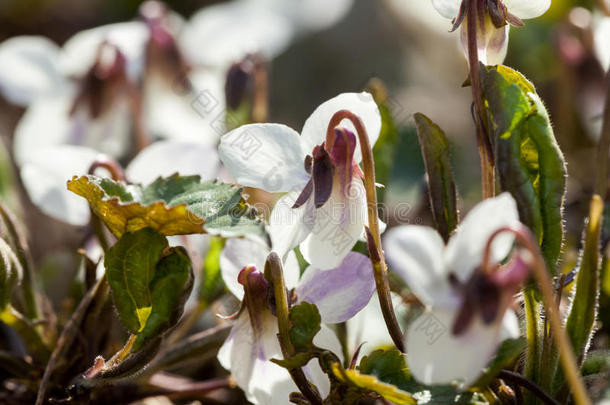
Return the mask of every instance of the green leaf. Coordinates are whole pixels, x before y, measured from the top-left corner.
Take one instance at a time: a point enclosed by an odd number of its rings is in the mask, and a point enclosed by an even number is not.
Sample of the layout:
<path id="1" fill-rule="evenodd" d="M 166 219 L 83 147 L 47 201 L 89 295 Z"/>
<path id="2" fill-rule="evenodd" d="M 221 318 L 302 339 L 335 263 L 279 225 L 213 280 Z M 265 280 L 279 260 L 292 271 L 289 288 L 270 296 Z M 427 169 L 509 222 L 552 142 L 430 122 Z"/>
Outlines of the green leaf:
<path id="1" fill-rule="evenodd" d="M 502 189 L 511 193 L 517 202 L 521 221 L 530 227 L 538 238 L 546 261 L 552 273 L 555 274 L 557 262 L 562 248 L 564 233 L 562 214 L 566 187 L 566 168 L 562 153 L 555 139 L 548 114 L 542 102 L 535 92 L 534 86 L 518 72 L 504 66 L 481 69 L 483 93 L 487 108 L 487 115 L 499 178 Z"/>
<path id="2" fill-rule="evenodd" d="M 587 354 L 582 365 L 581 371 L 584 376 L 597 374 L 605 372 L 610 372 L 610 350 L 596 350 L 588 353 Z"/>
<path id="3" fill-rule="evenodd" d="M 406 390 L 411 378 L 404 356 L 401 352 L 396 349 L 388 350 L 377 350 L 362 358 L 358 367 L 359 372 L 363 374 L 372 375 L 376 376 L 379 380 Z"/>
<path id="4" fill-rule="evenodd" d="M 206 307 L 223 293 L 224 289 L 224 281 L 223 281 L 220 269 L 220 256 L 225 243 L 225 239 L 218 237 L 211 237 L 208 251 L 204 260 L 200 284 L 198 294 L 200 304 Z"/>
<path id="5" fill-rule="evenodd" d="M 315 357 L 315 353 L 311 352 L 301 352 L 287 359 L 271 359 L 270 361 L 280 366 L 289 370 L 296 369 L 305 366 L 311 359 Z"/>
<path id="6" fill-rule="evenodd" d="M 305 351 L 313 348 L 313 339 L 320 330 L 321 328 L 321 318 L 318 310 L 316 306 L 307 302 L 303 302 L 300 304 L 290 308 L 289 318 L 292 325 L 289 332 L 290 339 L 297 351 Z"/>
<path id="7" fill-rule="evenodd" d="M 14 287 L 21 282 L 23 272 L 22 267 L 16 255 L 8 244 L 2 239 L 0 239 L 0 312 L 6 308 L 10 301 L 11 295 Z"/>
<path id="8" fill-rule="evenodd" d="M 417 402 L 409 392 L 404 391 L 393 385 L 379 380 L 376 376 L 372 375 L 363 374 L 359 371 L 350 369 L 343 369 L 339 363 L 332 363 L 331 368 L 334 375 L 339 381 L 343 383 L 364 391 L 372 391 L 380 395 L 386 399 L 396 404 L 401 405 L 416 404 Z"/>
<path id="9" fill-rule="evenodd" d="M 137 337 L 131 351 L 136 352 L 142 348 L 144 344 L 175 325 L 182 315 L 185 303 L 192 289 L 193 277 L 191 262 L 185 249 L 181 246 L 170 248 L 170 252 L 156 264 L 154 279 L 150 282 L 151 300 L 151 310 L 144 327 Z"/>
<path id="10" fill-rule="evenodd" d="M 600 285 L 600 241 L 604 207 L 602 199 L 598 195 L 594 195 L 591 201 L 588 222 L 584 236 L 584 242 L 580 257 L 580 266 L 575 281 L 574 291 L 567 317 L 565 327 L 571 342 L 576 358 L 586 355 L 586 351 L 593 334 L 597 313 Z M 562 382 L 562 374 L 558 374 L 557 378 Z M 557 381 L 555 388 L 561 383 Z"/>
<path id="11" fill-rule="evenodd" d="M 148 186 L 128 185 L 105 178 L 93 176 L 74 177 L 68 184 L 68 189 L 88 200 L 91 207 L 117 237 L 127 232 L 133 232 L 143 228 L 149 227 L 166 236 L 183 234 L 204 233 L 226 237 L 236 237 L 247 236 L 258 239 L 268 244 L 268 239 L 263 222 L 258 216 L 255 209 L 249 206 L 242 197 L 240 189 L 228 184 L 212 181 L 202 182 L 199 176 L 180 176 L 176 174 L 166 178 L 159 178 Z"/>
<path id="12" fill-rule="evenodd" d="M 514 364 L 524 351 L 527 345 L 527 340 L 522 337 L 512 339 L 508 339 L 503 341 L 498 350 L 496 355 L 487 368 L 484 374 L 473 386 L 484 388 L 488 386 L 501 370 Z"/>
<path id="13" fill-rule="evenodd" d="M 192 288 L 192 274 L 191 263 L 185 250 L 181 247 L 170 248 L 166 238 L 151 228 L 145 228 L 132 233 L 127 233 L 107 252 L 104 263 L 108 282 L 112 291 L 114 302 L 122 322 L 132 334 L 137 335 L 131 350 L 136 353 L 148 342 L 174 325 L 182 314 L 184 302 Z"/>
<path id="14" fill-rule="evenodd" d="M 436 228 L 446 241 L 451 233 L 456 228 L 458 221 L 458 214 L 456 201 L 457 195 L 450 162 L 449 149 L 449 142 L 443 131 L 427 117 L 417 112 L 414 116 L 416 124 L 417 133 L 428 177 L 430 205 Z"/>
<path id="15" fill-rule="evenodd" d="M 375 166 L 376 182 L 382 184 L 387 185 L 390 179 L 399 138 L 397 126 L 396 126 L 389 101 L 386 87 L 381 80 L 374 78 L 366 85 L 366 90 L 371 93 L 378 107 L 381 117 L 382 124 L 378 139 L 373 148 Z M 385 188 L 377 189 L 378 201 L 383 202 L 385 195 Z"/>

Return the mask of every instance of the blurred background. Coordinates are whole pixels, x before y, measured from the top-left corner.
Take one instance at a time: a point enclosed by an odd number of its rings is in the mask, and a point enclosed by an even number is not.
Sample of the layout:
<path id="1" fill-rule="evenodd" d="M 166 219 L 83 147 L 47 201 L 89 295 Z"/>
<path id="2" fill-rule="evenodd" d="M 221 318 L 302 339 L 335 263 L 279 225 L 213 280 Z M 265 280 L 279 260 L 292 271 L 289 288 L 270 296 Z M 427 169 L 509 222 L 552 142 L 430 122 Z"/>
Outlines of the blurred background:
<path id="1" fill-rule="evenodd" d="M 355 0 L 345 16 L 332 25 L 300 36 L 267 63 L 269 78 L 269 122 L 283 123 L 299 130 L 308 116 L 320 103 L 342 92 L 362 91 L 373 77 L 379 79 L 386 85 L 389 104 L 398 128 L 399 142 L 387 158 L 394 163 L 386 187 L 385 204 L 390 207 L 406 203 L 408 208 L 400 218 L 386 217 L 388 223 L 431 223 L 425 192 L 424 170 L 412 116 L 416 112 L 423 112 L 445 131 L 451 142 L 453 167 L 459 192 L 459 206 L 465 211 L 480 199 L 479 165 L 474 130 L 470 113 L 471 91 L 461 86 L 467 76 L 467 65 L 458 42 L 459 33 L 448 33 L 451 23 L 436 13 L 428 0 Z M 549 110 L 558 142 L 565 155 L 569 172 L 566 211 L 567 239 L 564 262 L 566 272 L 574 267 L 581 235 L 596 172 L 595 149 L 601 126 L 601 113 L 605 96 L 604 71 L 610 61 L 600 60 L 596 47 L 610 47 L 610 37 L 602 45 L 594 31 L 610 6 L 602 1 L 553 0 L 551 7 L 543 17 L 526 21 L 526 26 L 511 29 L 506 64 L 520 71 L 533 82 Z M 0 96 L 0 136 L 4 150 L 0 152 L 0 196 L 12 206 L 27 223 L 32 251 L 43 274 L 44 289 L 57 307 L 72 305 L 65 301 L 72 286 L 64 282 L 66 269 L 76 272 L 80 258 L 74 253 L 81 244 L 85 231 L 47 216 L 31 203 L 21 184 L 11 153 L 14 130 L 25 110 Z M 0 42 L 17 35 L 44 35 L 60 46 L 77 32 L 101 25 L 134 19 L 142 2 L 138 0 L 111 1 L 101 0 L 1 0 L 0 5 Z M 610 275 L 605 271 L 599 330 L 593 347 L 607 348 L 610 328 Z M 169 7 L 186 19 L 204 7 L 222 2 L 198 0 L 166 1 Z M 607 244 L 610 227 L 609 217 L 602 237 Z M 216 41 L 213 36 L 204 41 Z"/>

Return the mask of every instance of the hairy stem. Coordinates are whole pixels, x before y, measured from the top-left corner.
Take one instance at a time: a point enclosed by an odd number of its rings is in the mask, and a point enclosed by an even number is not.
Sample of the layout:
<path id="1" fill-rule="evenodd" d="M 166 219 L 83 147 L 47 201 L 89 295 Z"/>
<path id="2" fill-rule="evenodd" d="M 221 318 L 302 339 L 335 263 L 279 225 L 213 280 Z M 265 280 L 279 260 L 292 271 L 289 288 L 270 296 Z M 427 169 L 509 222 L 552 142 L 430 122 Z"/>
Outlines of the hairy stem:
<path id="1" fill-rule="evenodd" d="M 493 155 L 490 141 L 483 123 L 483 117 L 485 117 L 485 111 L 482 96 L 479 72 L 479 65 L 477 39 L 478 21 L 479 13 L 477 0 L 466 0 L 466 19 L 467 27 L 469 72 L 472 94 L 474 102 L 475 115 L 474 119 L 476 127 L 477 140 L 481 166 L 482 195 L 483 199 L 493 197 L 495 193 L 495 181 Z"/>
<path id="2" fill-rule="evenodd" d="M 501 370 L 497 377 L 503 379 L 526 389 L 534 395 L 544 403 L 548 405 L 560 405 L 558 401 L 557 401 L 547 393 L 540 387 L 532 381 L 525 377 L 517 373 L 506 370 Z"/>
<path id="3" fill-rule="evenodd" d="M 284 359 L 288 359 L 295 355 L 296 353 L 289 336 L 290 326 L 287 294 L 284 280 L 282 262 L 278 255 L 273 251 L 267 258 L 265 265 L 265 277 L 271 280 L 275 297 L 276 311 L 279 332 L 278 337 Z M 301 368 L 295 368 L 288 371 L 299 389 L 310 402 L 315 405 L 322 405 L 322 400 L 319 394 L 307 380 Z"/>
<path id="4" fill-rule="evenodd" d="M 552 281 L 544 259 L 541 255 L 537 241 L 529 229 L 524 225 L 520 224 L 516 226 L 502 228 L 493 233 L 487 243 L 483 260 L 483 268 L 487 270 L 489 266 L 490 247 L 497 234 L 508 232 L 514 234 L 517 241 L 530 254 L 531 268 L 538 283 L 541 292 L 546 313 L 549 319 L 551 332 L 559 351 L 561 364 L 568 383 L 573 393 L 573 398 L 576 405 L 590 405 L 591 401 L 588 397 L 585 386 L 581 377 L 577 361 L 566 332 L 563 327 L 559 312 L 556 307 Z"/>
<path id="5" fill-rule="evenodd" d="M 334 114 L 329 123 L 327 131 L 326 142 L 326 149 L 331 151 L 335 136 L 334 129 L 345 119 L 350 119 L 356 130 L 360 146 L 363 164 L 364 182 L 367 202 L 369 242 L 369 251 L 375 252 L 369 255 L 374 272 L 374 276 L 383 316 L 390 335 L 395 345 L 401 352 L 405 351 L 402 333 L 395 315 L 392 303 L 385 259 L 382 248 L 379 227 L 378 209 L 375 177 L 374 158 L 368 135 L 364 125 L 359 117 L 350 111 L 346 110 L 340 110 Z"/>

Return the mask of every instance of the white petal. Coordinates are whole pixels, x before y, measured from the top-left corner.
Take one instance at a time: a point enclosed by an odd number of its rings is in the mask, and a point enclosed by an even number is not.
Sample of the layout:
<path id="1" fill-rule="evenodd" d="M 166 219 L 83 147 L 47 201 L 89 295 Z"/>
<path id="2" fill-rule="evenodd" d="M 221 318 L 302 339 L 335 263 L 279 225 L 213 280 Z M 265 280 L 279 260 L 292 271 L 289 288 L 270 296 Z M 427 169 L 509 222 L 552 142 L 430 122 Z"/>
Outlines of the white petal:
<path id="1" fill-rule="evenodd" d="M 450 290 L 447 271 L 445 267 L 443 257 L 444 243 L 437 231 L 430 227 L 409 225 L 405 225 L 390 229 L 386 234 L 383 240 L 386 257 L 391 269 L 402 278 L 416 296 L 427 306 L 440 305 L 447 300 Z"/>
<path id="2" fill-rule="evenodd" d="M 314 359 L 305 366 L 304 365 L 303 370 L 308 380 L 314 384 L 318 389 L 322 398 L 326 398 L 330 391 L 330 382 L 327 375 L 321 369 L 318 361 Z M 316 346 L 326 349 L 336 354 L 342 362 L 343 360 L 343 353 L 341 344 L 336 335 L 328 326 L 322 324 L 321 329 L 315 337 L 313 341 Z M 276 403 L 283 403 L 285 399 L 283 400 Z"/>
<path id="3" fill-rule="evenodd" d="M 272 243 L 273 249 L 282 257 L 301 243 L 309 234 L 313 228 L 314 224 L 315 210 L 313 203 L 309 202 L 298 208 L 291 208 L 301 192 L 296 192 L 288 193 L 277 201 L 270 215 L 270 225 L 268 229 Z"/>
<path id="4" fill-rule="evenodd" d="M 243 297 L 243 286 L 237 282 L 240 271 L 246 266 L 255 266 L 260 272 L 264 271 L 265 262 L 270 252 L 268 247 L 258 242 L 248 239 L 228 239 L 221 253 L 220 260 L 221 273 L 224 281 L 228 288 L 240 301 Z M 300 271 L 296 256 L 293 252 L 289 252 L 283 264 L 284 272 L 285 284 L 288 289 L 294 288 L 298 283 Z"/>
<path id="5" fill-rule="evenodd" d="M 481 264 L 485 247 L 491 235 L 497 230 L 503 227 L 514 225 L 518 222 L 517 204 L 509 193 L 503 193 L 498 196 L 484 200 L 475 206 L 462 221 L 455 233 L 450 239 L 446 249 L 445 259 L 447 268 L 456 275 L 461 281 L 465 282 L 476 268 Z M 514 236 L 509 233 L 502 233 L 494 239 L 491 248 L 490 261 L 498 262 L 507 256 L 513 244 Z"/>
<path id="6" fill-rule="evenodd" d="M 18 105 L 25 106 L 37 98 L 50 93 L 58 87 L 63 85 L 63 79 L 58 72 L 57 63 L 59 48 L 56 44 L 44 37 L 34 36 L 20 36 L 8 39 L 0 44 L 0 92 L 10 102 Z"/>
<path id="7" fill-rule="evenodd" d="M 444 17 L 449 19 L 453 19 L 457 17 L 462 0 L 431 0 L 434 7 L 438 12 L 440 14 Z"/>
<path id="8" fill-rule="evenodd" d="M 90 119 L 86 111 L 80 109 L 70 116 L 74 93 L 69 87 L 65 90 L 52 96 L 40 98 L 29 106 L 15 129 L 14 151 L 16 160 L 18 164 L 27 159 L 27 155 L 33 151 L 41 148 L 64 144 L 78 145 L 92 148 L 116 158 L 124 156 L 130 143 L 131 120 L 129 109 L 124 100 L 115 103 L 110 110 L 95 120 Z"/>
<path id="9" fill-rule="evenodd" d="M 607 71 L 610 67 L 610 17 L 598 15 L 596 15 L 594 21 L 594 49 L 597 57 L 604 70 Z"/>
<path id="10" fill-rule="evenodd" d="M 337 184 L 333 185 L 333 191 L 328 201 L 321 207 L 315 210 L 314 226 L 310 233 L 300 245 L 303 256 L 312 266 L 324 270 L 332 269 L 337 267 L 359 239 L 362 233 L 367 209 L 364 186 L 361 179 L 355 177 L 352 182 L 351 188 L 348 196 L 344 196 Z"/>
<path id="11" fill-rule="evenodd" d="M 309 154 L 313 150 L 314 146 L 322 144 L 325 140 L 328 126 L 331 118 L 335 113 L 341 110 L 348 110 L 355 114 L 362 120 L 369 138 L 371 147 L 373 147 L 378 138 L 381 127 L 381 117 L 377 105 L 370 94 L 365 92 L 359 93 L 343 93 L 321 104 L 316 109 L 306 121 L 301 133 L 304 151 Z M 343 120 L 339 125 L 353 132 L 357 135 L 355 129 L 349 120 Z M 362 158 L 359 141 L 353 157 L 356 162 L 360 162 Z"/>
<path id="12" fill-rule="evenodd" d="M 520 335 L 519 321 L 517 316 L 513 310 L 508 309 L 505 314 L 503 318 L 502 323 L 500 334 L 500 340 L 505 340 L 511 338 L 513 339 L 519 337 Z"/>
<path id="13" fill-rule="evenodd" d="M 458 381 L 464 388 L 475 382 L 483 369 L 492 358 L 500 342 L 501 321 L 485 326 L 477 316 L 465 334 L 456 337 L 450 332 L 455 318 L 455 312 L 451 310 L 440 309 L 432 311 L 426 311 L 409 326 L 406 338 L 408 366 L 413 375 L 418 381 L 427 385 L 448 384 Z"/>
<path id="14" fill-rule="evenodd" d="M 522 19 L 528 19 L 538 17 L 544 14 L 549 8 L 551 4 L 551 0 L 504 0 L 504 4 L 510 13 Z"/>
<path id="15" fill-rule="evenodd" d="M 243 2 L 229 2 L 204 8 L 192 17 L 179 38 L 181 47 L 187 59 L 196 65 L 228 68 L 230 64 L 240 60 L 250 53 L 260 53 L 267 59 L 271 59 L 280 53 L 287 47 L 293 36 L 293 31 L 288 21 L 283 17 L 256 5 Z"/>
<path id="16" fill-rule="evenodd" d="M 368 304 L 375 290 L 375 283 L 372 266 L 368 257 L 356 252 L 349 252 L 338 268 L 330 270 L 319 270 L 310 265 L 305 271 L 296 290 L 298 302 L 308 302 L 317 305 L 323 323 L 339 323 L 350 319 Z"/>
<path id="17" fill-rule="evenodd" d="M 82 226 L 88 223 L 90 215 L 88 203 L 81 197 L 67 190 L 66 183 L 75 175 L 84 175 L 98 155 L 96 151 L 87 148 L 65 145 L 32 151 L 21 168 L 21 177 L 28 195 L 34 204 L 46 214 L 57 219 L 73 225 Z"/>
<path id="18" fill-rule="evenodd" d="M 166 177 L 176 173 L 183 175 L 199 175 L 204 180 L 214 180 L 217 176 L 220 163 L 216 148 L 210 145 L 192 142 L 166 141 L 160 141 L 152 144 L 141 151 L 130 163 L 126 169 L 126 177 L 132 182 L 146 184 L 153 182 L 157 177 L 162 176 Z"/>
<path id="19" fill-rule="evenodd" d="M 60 70 L 67 76 L 82 77 L 94 64 L 99 46 L 102 42 L 106 41 L 118 47 L 127 59 L 127 70 L 129 77 L 135 80 L 140 76 L 143 68 L 145 52 L 145 44 L 149 37 L 149 31 L 144 23 L 136 21 L 105 25 L 82 31 L 70 38 L 64 45 L 59 62 Z"/>
<path id="20" fill-rule="evenodd" d="M 251 0 L 251 2 L 260 6 L 266 7 L 273 11 L 286 17 L 297 29 L 300 32 L 314 31 L 326 29 L 336 24 L 348 13 L 352 6 L 354 0 L 336 0 L 330 1 L 322 0 Z"/>
<path id="21" fill-rule="evenodd" d="M 485 25 L 483 29 L 479 26 L 477 39 L 478 53 L 478 57 L 480 62 L 486 65 L 494 65 L 503 63 L 507 53 L 508 47 L 508 36 L 510 28 L 508 24 L 501 28 L 496 28 L 491 21 L 488 15 L 485 19 Z M 467 23 L 467 17 L 461 25 L 460 33 L 460 37 L 462 48 L 466 58 L 468 59 L 468 46 Z"/>
<path id="22" fill-rule="evenodd" d="M 224 103 L 220 104 L 218 95 L 214 96 L 214 101 L 208 100 L 207 94 L 182 94 L 172 87 L 172 83 L 164 76 L 154 74 L 147 77 L 143 99 L 143 110 L 144 122 L 149 133 L 154 139 L 165 139 L 204 143 L 211 145 L 216 145 L 221 134 L 221 130 L 215 122 L 220 113 L 207 113 L 209 106 L 202 107 L 202 102 L 214 103 L 216 111 L 224 108 Z M 210 80 L 207 80 L 206 85 L 211 86 Z M 224 122 L 220 122 L 222 128 L 224 131 Z M 216 91 L 217 85 L 212 88 Z"/>
<path id="23" fill-rule="evenodd" d="M 301 191 L 309 178 L 304 168 L 304 155 L 298 134 L 288 126 L 277 124 L 252 124 L 242 126 L 222 136 L 219 151 L 221 160 L 235 178 L 238 184 L 251 187 L 260 188 L 269 192 Z"/>

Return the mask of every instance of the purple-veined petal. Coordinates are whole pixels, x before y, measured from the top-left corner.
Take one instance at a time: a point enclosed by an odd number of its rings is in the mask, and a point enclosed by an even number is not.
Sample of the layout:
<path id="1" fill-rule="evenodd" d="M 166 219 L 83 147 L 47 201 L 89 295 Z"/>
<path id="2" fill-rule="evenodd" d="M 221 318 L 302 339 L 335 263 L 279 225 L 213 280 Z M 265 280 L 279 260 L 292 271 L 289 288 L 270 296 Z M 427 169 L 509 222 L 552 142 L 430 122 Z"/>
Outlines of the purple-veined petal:
<path id="1" fill-rule="evenodd" d="M 230 2 L 207 7 L 194 14 L 181 34 L 179 42 L 186 57 L 195 65 L 221 68 L 226 69 L 233 63 L 242 59 L 249 53 L 260 53 L 267 59 L 271 59 L 282 52 L 289 44 L 293 36 L 293 29 L 285 18 L 280 15 L 245 1 Z"/>
<path id="2" fill-rule="evenodd" d="M 356 252 L 350 252 L 336 269 L 328 270 L 319 270 L 310 265 L 305 271 L 296 290 L 298 302 L 308 302 L 316 305 L 324 323 L 338 323 L 343 322 L 352 317 L 368 304 L 375 290 L 375 282 L 372 267 L 368 257 Z"/>
<path id="3" fill-rule="evenodd" d="M 348 110 L 359 116 L 363 123 L 368 134 L 371 147 L 373 147 L 379 135 L 381 127 L 381 119 L 379 110 L 372 96 L 366 92 L 359 93 L 343 93 L 321 104 L 316 109 L 306 121 L 301 133 L 303 145 L 306 153 L 310 153 L 316 145 L 320 145 L 325 141 L 327 129 L 331 118 L 337 112 L 341 110 Z M 349 120 L 343 120 L 339 125 L 355 133 L 355 129 Z M 354 159 L 357 163 L 361 161 L 362 157 L 359 142 L 354 154 Z"/>
<path id="4" fill-rule="evenodd" d="M 437 231 L 430 227 L 409 225 L 405 225 L 390 229 L 385 235 L 383 240 L 386 257 L 392 271 L 399 275 L 405 282 L 411 290 L 424 304 L 429 306 L 442 305 L 451 297 L 448 273 L 443 260 L 444 243 Z"/>
<path id="5" fill-rule="evenodd" d="M 75 175 L 82 175 L 87 174 L 89 168 L 98 155 L 97 151 L 87 148 L 68 145 L 62 145 L 49 148 L 44 148 L 32 151 L 22 166 L 20 172 L 22 181 L 30 199 L 42 212 L 56 219 L 78 226 L 84 226 L 89 222 L 90 214 L 88 202 L 67 189 L 65 184 Z"/>
<path id="6" fill-rule="evenodd" d="M 152 144 L 141 151 L 130 163 L 126 169 L 126 177 L 132 182 L 146 184 L 153 182 L 159 176 L 167 177 L 175 173 L 182 175 L 199 175 L 204 180 L 214 180 L 217 176 L 220 163 L 216 148 L 210 145 L 192 142 L 166 141 L 160 141 Z"/>
<path id="7" fill-rule="evenodd" d="M 230 371 L 237 384 L 245 393 L 249 401 L 255 404 L 270 405 L 285 403 L 290 393 L 298 391 L 296 386 L 285 369 L 269 361 L 270 358 L 283 359 L 277 336 L 278 330 L 276 318 L 271 315 L 269 311 L 265 311 L 262 332 L 259 339 L 256 339 L 246 312 L 242 313 L 235 323 L 229 336 L 219 351 L 217 358 L 222 366 Z M 319 367 L 318 361 L 313 361 L 303 368 L 308 378 L 316 385 L 324 397 L 329 393 L 330 385 L 326 376 Z M 341 345 L 333 332 L 322 324 L 322 330 L 314 337 L 314 345 L 333 351 L 341 358 Z"/>
<path id="8" fill-rule="evenodd" d="M 493 198 L 486 199 L 475 206 L 462 221 L 448 243 L 445 253 L 446 265 L 449 270 L 455 274 L 460 281 L 464 282 L 468 280 L 475 269 L 481 264 L 486 244 L 491 235 L 500 228 L 517 224 L 519 218 L 516 203 L 511 195 L 505 192 Z M 509 233 L 502 233 L 495 238 L 491 246 L 490 261 L 498 262 L 507 256 L 513 246 L 514 236 Z"/>
<path id="9" fill-rule="evenodd" d="M 507 9 L 509 13 L 513 14 L 521 19 L 528 19 L 538 17 L 544 14 L 549 8 L 551 4 L 551 0 L 502 0 Z"/>
<path id="10" fill-rule="evenodd" d="M 149 30 L 143 22 L 136 21 L 105 25 L 82 31 L 70 38 L 64 45 L 60 54 L 59 67 L 65 76 L 82 77 L 94 63 L 99 45 L 105 41 L 117 46 L 127 59 L 127 75 L 133 80 L 137 80 L 141 74 L 143 69 L 145 52 L 145 44 L 149 37 Z"/>
<path id="11" fill-rule="evenodd" d="M 238 283 L 237 279 L 241 269 L 246 266 L 255 266 L 259 271 L 263 271 L 266 259 L 270 252 L 268 247 L 258 242 L 248 239 L 228 239 L 221 253 L 220 260 L 221 274 L 226 285 L 233 295 L 240 300 L 243 298 L 243 286 Z M 294 253 L 289 251 L 283 263 L 285 283 L 288 289 L 296 287 L 300 274 L 298 262 Z"/>
<path id="12" fill-rule="evenodd" d="M 220 157 L 222 161 L 239 184 L 246 186 L 258 188 L 271 192 L 300 191 L 308 181 L 309 177 L 304 168 L 304 156 L 299 135 L 289 127 L 279 124 L 248 124 L 240 127 L 222 136 L 219 148 Z"/>
<path id="13" fill-rule="evenodd" d="M 336 128 L 335 133 L 336 137 L 333 144 L 330 156 L 334 165 L 335 175 L 341 188 L 345 193 L 349 193 L 349 188 L 354 172 L 353 157 L 357 143 L 355 135 L 351 132 L 342 128 Z"/>
<path id="14" fill-rule="evenodd" d="M 326 270 L 332 269 L 337 267 L 359 239 L 363 230 L 367 207 L 364 186 L 360 178 L 354 177 L 351 186 L 347 195 L 342 191 L 336 181 L 333 187 L 333 191 L 330 198 L 322 207 L 315 210 L 314 225 L 306 239 L 300 245 L 301 251 L 305 259 L 313 266 L 319 269 Z"/>
<path id="15" fill-rule="evenodd" d="M 270 224 L 268 229 L 272 243 L 273 249 L 282 257 L 301 243 L 310 233 L 314 226 L 315 212 L 315 207 L 311 199 L 301 206 L 297 208 L 292 208 L 300 192 L 293 192 L 287 194 L 279 199 L 276 203 L 270 215 Z"/>
<path id="16" fill-rule="evenodd" d="M 40 96 L 47 95 L 61 86 L 65 85 L 64 81 L 57 69 L 57 62 L 59 51 L 59 47 L 47 38 L 40 36 L 19 36 L 8 39 L 0 44 L 0 92 L 10 102 L 24 107 Z"/>
<path id="17" fill-rule="evenodd" d="M 432 311 L 426 311 L 409 326 L 406 337 L 407 353 L 407 361 L 410 371 L 418 381 L 427 385 L 442 385 L 458 382 L 461 386 L 466 387 L 475 382 L 494 355 L 500 342 L 501 321 L 497 321 L 489 325 L 484 325 L 480 317 L 476 317 L 472 324 L 465 333 L 455 336 L 450 332 L 456 315 L 454 309 L 439 309 Z"/>
<path id="18" fill-rule="evenodd" d="M 506 56 L 508 47 L 508 37 L 510 28 L 509 24 L 500 28 L 495 27 L 488 16 L 486 16 L 484 25 L 477 25 L 478 31 L 477 41 L 478 53 L 478 57 L 480 62 L 486 65 L 494 65 L 501 64 L 504 60 Z M 460 36 L 463 52 L 468 60 L 468 36 L 467 32 L 468 18 L 467 16 L 463 22 L 460 29 Z"/>
<path id="19" fill-rule="evenodd" d="M 454 19 L 458 14 L 459 10 L 462 0 L 432 0 L 432 4 L 439 14 L 446 18 L 450 19 Z"/>

